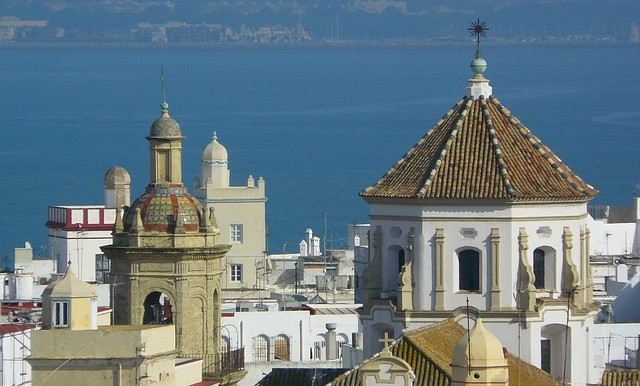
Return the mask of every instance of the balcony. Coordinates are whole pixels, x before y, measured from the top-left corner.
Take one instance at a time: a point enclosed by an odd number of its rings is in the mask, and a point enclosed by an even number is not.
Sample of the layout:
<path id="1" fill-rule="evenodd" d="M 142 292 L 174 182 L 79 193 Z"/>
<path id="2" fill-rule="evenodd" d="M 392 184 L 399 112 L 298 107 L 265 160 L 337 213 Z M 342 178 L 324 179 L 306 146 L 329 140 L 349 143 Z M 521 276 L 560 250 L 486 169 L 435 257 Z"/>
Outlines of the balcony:
<path id="1" fill-rule="evenodd" d="M 220 354 L 180 354 L 180 358 L 189 358 L 202 359 L 202 371 L 206 376 L 207 378 L 216 379 L 226 378 L 234 373 L 242 373 L 242 377 L 244 377 L 244 347 Z M 232 378 L 236 378 L 233 375 Z"/>

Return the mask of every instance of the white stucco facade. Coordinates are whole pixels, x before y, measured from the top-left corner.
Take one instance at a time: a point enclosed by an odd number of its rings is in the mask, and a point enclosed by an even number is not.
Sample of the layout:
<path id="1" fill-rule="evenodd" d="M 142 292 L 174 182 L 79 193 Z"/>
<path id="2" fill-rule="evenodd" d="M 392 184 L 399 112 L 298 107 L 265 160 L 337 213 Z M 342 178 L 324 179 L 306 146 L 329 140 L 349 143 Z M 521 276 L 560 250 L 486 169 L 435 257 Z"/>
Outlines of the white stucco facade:
<path id="1" fill-rule="evenodd" d="M 567 321 L 567 296 L 569 281 L 573 279 L 573 298 L 583 305 L 590 302 L 589 292 L 588 235 L 586 203 L 475 204 L 470 202 L 450 204 L 439 203 L 417 205 L 370 202 L 371 233 L 379 240 L 380 272 L 380 299 L 365 307 L 361 316 L 365 341 L 365 358 L 380 349 L 377 340 L 386 332 L 399 336 L 402 332 L 440 321 L 465 307 L 468 298 L 469 306 L 480 311 L 488 329 L 498 337 L 509 351 L 539 367 L 543 365 L 542 340 L 550 341 L 550 373 L 561 378 L 563 374 L 575 385 L 583 385 L 596 379 L 593 361 L 593 340 L 590 335 L 595 311 L 571 311 L 568 318 L 570 347 L 567 353 L 567 364 L 564 370 L 565 336 Z M 520 289 L 521 252 L 530 268 L 534 268 L 534 253 L 543 252 L 545 281 L 531 294 L 543 302 L 529 311 L 520 311 Z M 475 291 L 461 288 L 460 252 L 472 249 L 479 256 L 478 287 Z M 399 301 L 403 284 L 403 269 L 409 261 L 411 282 L 410 301 Z M 570 271 L 577 277 L 570 279 Z"/>
<path id="2" fill-rule="evenodd" d="M 2 364 L 1 382 L 3 386 L 14 385 L 31 385 L 31 366 L 23 359 L 30 354 L 31 344 L 30 333 L 37 328 L 24 325 L 2 324 L 0 327 L 0 343 L 1 341 L 0 353 Z"/>
<path id="3" fill-rule="evenodd" d="M 266 209 L 265 180 L 261 177 L 256 181 L 252 176 L 248 177 L 244 186 L 232 186 L 230 180 L 230 174 L 227 149 L 217 140 L 217 134 L 214 133 L 214 138 L 203 150 L 201 161 L 201 176 L 195 180 L 194 196 L 198 198 L 207 212 L 211 209 L 215 209 L 215 215 L 222 242 L 233 245 L 225 257 L 223 280 L 223 288 L 230 289 L 250 288 L 255 289 L 265 287 L 266 224 Z"/>
<path id="4" fill-rule="evenodd" d="M 231 349 L 245 346 L 245 362 L 273 362 L 277 368 L 277 362 L 286 361 L 320 361 L 327 360 L 326 348 L 330 337 L 327 328 L 327 323 L 335 323 L 335 333 L 338 350 L 342 343 L 351 343 L 352 334 L 359 331 L 358 315 L 354 312 L 357 305 L 339 305 L 327 304 L 304 307 L 297 311 L 264 311 L 234 312 L 232 316 L 222 316 L 222 331 L 223 341 L 227 343 Z M 285 345 L 288 349 L 284 350 Z"/>
<path id="5" fill-rule="evenodd" d="M 66 272 L 67 263 L 71 262 L 76 270 L 80 279 L 89 282 L 96 282 L 96 255 L 102 255 L 101 247 L 112 243 L 112 233 L 116 218 L 116 209 L 97 206 L 50 206 L 47 224 L 50 255 L 57 261 L 57 272 Z M 104 267 L 107 272 L 109 267 Z"/>

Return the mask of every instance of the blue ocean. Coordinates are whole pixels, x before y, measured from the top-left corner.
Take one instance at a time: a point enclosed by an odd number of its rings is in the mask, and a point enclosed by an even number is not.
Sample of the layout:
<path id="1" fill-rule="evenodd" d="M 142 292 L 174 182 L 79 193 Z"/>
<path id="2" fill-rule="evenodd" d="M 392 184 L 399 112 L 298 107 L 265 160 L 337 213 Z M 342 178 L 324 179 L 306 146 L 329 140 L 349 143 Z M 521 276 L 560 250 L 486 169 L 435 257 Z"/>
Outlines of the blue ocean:
<path id="1" fill-rule="evenodd" d="M 149 178 L 147 133 L 150 125 L 160 114 L 161 93 L 160 66 L 164 68 L 171 115 L 179 121 L 187 138 L 183 145 L 183 174 L 185 184 L 192 189 L 194 179 L 200 172 L 200 154 L 215 132 L 229 151 L 232 184 L 243 185 L 249 175 L 266 179 L 269 252 L 295 251 L 307 227 L 322 237 L 325 230 L 334 247 L 344 246 L 347 224 L 368 222 L 367 206 L 357 193 L 375 182 L 463 96 L 475 47 L 471 41 L 468 47 L 357 48 L 119 49 L 0 49 L 0 178 L 3 195 L 0 201 L 0 256 L 11 256 L 14 248 L 29 240 L 39 255 L 45 255 L 47 205 L 103 204 L 103 176 L 108 168 L 117 164 L 129 170 L 132 178 L 132 199 L 142 192 Z M 640 46 L 520 47 L 483 47 L 494 95 L 581 177 L 600 191 L 597 204 L 630 205 L 635 185 L 640 181 Z"/>

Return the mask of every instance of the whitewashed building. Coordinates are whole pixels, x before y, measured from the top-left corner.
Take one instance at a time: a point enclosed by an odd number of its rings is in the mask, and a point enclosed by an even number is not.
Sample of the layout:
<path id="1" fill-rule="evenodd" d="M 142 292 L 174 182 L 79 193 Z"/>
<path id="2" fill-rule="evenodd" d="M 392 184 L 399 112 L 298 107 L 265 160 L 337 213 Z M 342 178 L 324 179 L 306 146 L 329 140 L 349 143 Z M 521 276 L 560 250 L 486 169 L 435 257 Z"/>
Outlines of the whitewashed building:
<path id="1" fill-rule="evenodd" d="M 591 254 L 594 256 L 619 256 L 640 255 L 640 185 L 637 185 L 634 193 L 633 204 L 629 206 L 594 205 L 589 207 L 589 227 L 591 230 Z"/>
<path id="2" fill-rule="evenodd" d="M 65 273 L 69 262 L 74 265 L 79 279 L 89 282 L 108 282 L 107 276 L 109 269 L 108 263 L 99 247 L 112 244 L 112 233 L 116 219 L 116 210 L 126 206 L 130 205 L 130 176 L 124 168 L 115 165 L 107 171 L 104 177 L 104 187 L 105 205 L 97 205 L 49 206 L 46 225 L 48 229 L 49 250 L 50 256 L 57 261 L 57 272 Z"/>
<path id="3" fill-rule="evenodd" d="M 266 222 L 266 183 L 261 176 L 257 181 L 249 175 L 245 186 L 232 186 L 230 179 L 229 159 L 227 149 L 218 140 L 218 134 L 214 132 L 212 141 L 204 148 L 201 158 L 201 176 L 195 180 L 195 186 L 194 195 L 208 212 L 210 208 L 214 209 L 222 243 L 232 244 L 231 250 L 226 254 L 225 259 L 223 278 L 223 289 L 256 289 L 265 287 Z"/>
<path id="4" fill-rule="evenodd" d="M 360 193 L 370 208 L 370 262 L 360 282 L 364 304 L 359 316 L 363 326 L 365 358 L 380 350 L 379 340 L 385 332 L 397 338 L 402 332 L 438 322 L 464 312 L 480 312 L 486 325 L 511 352 L 557 377 L 564 378 L 574 386 L 597 382 L 593 360 L 593 319 L 598 308 L 593 304 L 589 259 L 590 231 L 588 225 L 587 204 L 598 192 L 579 178 L 493 95 L 489 81 L 483 77 L 487 62 L 477 54 L 470 66 L 475 75 L 469 80 L 466 95 L 375 184 Z"/>
<path id="5" fill-rule="evenodd" d="M 1 381 L 3 386 L 8 385 L 31 385 L 31 366 L 23 359 L 30 355 L 31 345 L 30 333 L 36 329 L 36 325 L 16 324 L 7 323 L 5 324 L 0 324 L 0 344 L 1 342 L 0 353 L 2 366 Z"/>
<path id="6" fill-rule="evenodd" d="M 250 300 L 236 303 L 224 303 L 223 308 L 221 335 L 224 349 L 228 351 L 244 347 L 245 368 L 248 373 L 240 385 L 254 385 L 274 368 L 290 367 L 305 368 L 342 368 L 342 346 L 352 343 L 353 336 L 359 332 L 358 314 L 356 310 L 361 304 L 305 304 L 294 310 L 280 311 L 277 303 L 255 299 L 252 305 Z"/>

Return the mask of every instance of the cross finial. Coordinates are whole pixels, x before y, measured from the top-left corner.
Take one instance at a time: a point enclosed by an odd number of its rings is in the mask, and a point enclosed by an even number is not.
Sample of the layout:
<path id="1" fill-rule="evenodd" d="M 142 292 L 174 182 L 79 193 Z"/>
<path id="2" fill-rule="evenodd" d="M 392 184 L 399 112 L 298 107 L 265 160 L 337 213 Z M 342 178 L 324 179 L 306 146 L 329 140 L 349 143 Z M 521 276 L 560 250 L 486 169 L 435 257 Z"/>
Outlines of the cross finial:
<path id="1" fill-rule="evenodd" d="M 389 345 L 395 341 L 393 338 L 389 338 L 388 333 L 389 332 L 384 332 L 384 337 L 381 339 L 379 339 L 379 342 L 383 343 L 384 346 L 383 351 L 387 352 L 391 351 L 389 349 Z"/>
<path id="2" fill-rule="evenodd" d="M 479 17 L 476 21 L 472 22 L 469 28 L 468 27 L 468 31 L 470 31 L 471 35 L 472 36 L 476 37 L 477 45 L 477 49 L 479 52 L 480 38 L 486 36 L 486 31 L 490 30 L 489 29 L 486 25 L 486 21 L 480 21 Z"/>

